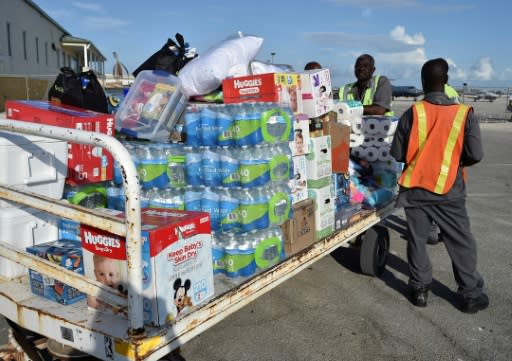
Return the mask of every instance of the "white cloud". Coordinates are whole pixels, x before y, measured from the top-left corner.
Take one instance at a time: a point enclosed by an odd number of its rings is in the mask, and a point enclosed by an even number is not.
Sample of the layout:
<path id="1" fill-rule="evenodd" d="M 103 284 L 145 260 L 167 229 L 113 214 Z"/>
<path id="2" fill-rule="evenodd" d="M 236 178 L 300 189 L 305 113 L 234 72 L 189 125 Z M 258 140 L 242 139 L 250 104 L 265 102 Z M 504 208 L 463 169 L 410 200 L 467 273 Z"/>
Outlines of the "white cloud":
<path id="1" fill-rule="evenodd" d="M 471 72 L 471 76 L 476 79 L 479 80 L 491 80 L 495 72 L 493 67 L 492 62 L 490 57 L 484 57 L 480 59 L 479 59 L 477 64 L 473 65 L 470 70 Z"/>
<path id="2" fill-rule="evenodd" d="M 103 10 L 102 6 L 98 4 L 94 3 L 84 2 L 73 2 L 72 5 L 82 10 L 85 10 L 97 12 L 102 12 Z"/>
<path id="3" fill-rule="evenodd" d="M 112 29 L 125 26 L 130 24 L 130 22 L 125 20 L 109 17 L 86 17 L 83 21 L 84 26 L 91 28 L 98 29 Z"/>
<path id="4" fill-rule="evenodd" d="M 467 72 L 464 70 L 458 67 L 458 65 L 450 58 L 445 58 L 449 65 L 449 71 L 448 73 L 449 77 L 449 81 L 454 80 L 466 80 L 467 78 Z"/>
<path id="5" fill-rule="evenodd" d="M 426 62 L 426 57 L 424 48 L 419 47 L 410 51 L 390 53 L 380 53 L 375 57 L 381 62 L 392 64 L 417 65 L 421 65 Z"/>
<path id="6" fill-rule="evenodd" d="M 405 27 L 399 25 L 394 28 L 394 29 L 390 31 L 390 34 L 391 38 L 399 42 L 401 42 L 408 45 L 421 45 L 425 44 L 425 40 L 424 36 L 420 33 L 415 34 L 411 36 L 411 35 L 406 34 L 405 29 Z"/>

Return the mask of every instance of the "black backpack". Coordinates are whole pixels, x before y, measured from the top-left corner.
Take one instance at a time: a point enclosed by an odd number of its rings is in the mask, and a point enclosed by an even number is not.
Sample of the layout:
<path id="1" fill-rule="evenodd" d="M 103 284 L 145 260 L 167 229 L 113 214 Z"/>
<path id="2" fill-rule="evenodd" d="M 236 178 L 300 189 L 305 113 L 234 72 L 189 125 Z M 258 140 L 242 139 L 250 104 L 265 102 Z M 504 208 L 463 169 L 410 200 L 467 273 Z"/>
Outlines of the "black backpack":
<path id="1" fill-rule="evenodd" d="M 132 73 L 135 78 L 138 73 L 144 70 L 163 70 L 175 76 L 185 65 L 189 61 L 197 55 L 191 57 L 186 54 L 186 45 L 183 36 L 177 32 L 175 36 L 178 43 L 169 38 L 162 48 L 152 55 L 146 60 Z"/>
<path id="2" fill-rule="evenodd" d="M 51 101 L 57 99 L 63 104 L 68 105 L 103 113 L 108 113 L 108 107 L 107 98 L 104 91 L 95 74 L 92 70 L 77 73 L 69 67 L 62 67 L 59 74 L 48 92 L 48 99 Z"/>

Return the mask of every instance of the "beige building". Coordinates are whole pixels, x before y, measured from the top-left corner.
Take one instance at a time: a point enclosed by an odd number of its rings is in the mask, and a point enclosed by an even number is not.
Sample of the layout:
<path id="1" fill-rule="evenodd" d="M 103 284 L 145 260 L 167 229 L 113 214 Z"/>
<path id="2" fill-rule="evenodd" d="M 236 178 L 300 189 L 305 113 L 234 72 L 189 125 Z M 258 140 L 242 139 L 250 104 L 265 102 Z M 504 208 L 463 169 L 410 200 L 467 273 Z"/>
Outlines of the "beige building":
<path id="1" fill-rule="evenodd" d="M 32 1 L 28 0 L 0 0 L 0 111 L 4 110 L 4 103 L 6 99 L 44 99 L 51 84 L 63 66 L 69 66 L 77 72 L 88 69 L 94 70 L 99 78 L 103 78 L 105 73 L 104 66 L 106 59 L 103 55 L 90 40 L 77 37 L 72 35 L 54 20 Z"/>

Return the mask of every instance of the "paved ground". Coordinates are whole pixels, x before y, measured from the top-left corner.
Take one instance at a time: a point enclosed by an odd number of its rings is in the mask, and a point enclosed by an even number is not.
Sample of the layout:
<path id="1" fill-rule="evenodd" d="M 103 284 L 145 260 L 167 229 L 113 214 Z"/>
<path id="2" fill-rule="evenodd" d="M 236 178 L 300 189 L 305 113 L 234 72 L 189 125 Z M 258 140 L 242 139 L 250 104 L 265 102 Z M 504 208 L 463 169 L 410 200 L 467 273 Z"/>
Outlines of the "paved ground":
<path id="1" fill-rule="evenodd" d="M 233 361 L 282 360 L 405 361 L 445 360 L 450 361 L 512 361 L 512 240 L 512 161 L 509 156 L 512 133 L 512 122 L 482 123 L 486 159 L 481 164 L 469 169 L 468 197 L 467 204 L 473 231 L 478 243 L 479 269 L 484 277 L 491 302 L 489 309 L 474 315 L 466 315 L 459 311 L 450 262 L 443 244 L 428 247 L 434 269 L 434 281 L 428 307 L 424 309 L 414 307 L 406 298 L 407 270 L 404 233 L 405 223 L 400 211 L 385 222 L 391 232 L 391 253 L 386 271 L 381 278 L 368 277 L 360 274 L 357 249 L 340 249 L 299 274 L 181 347 L 185 360 L 216 360 Z M 510 114 L 498 103 L 471 102 L 477 114 Z M 397 113 L 410 105 L 410 101 L 398 100 L 394 102 Z M 6 341 L 6 324 L 0 323 L 0 345 Z"/>

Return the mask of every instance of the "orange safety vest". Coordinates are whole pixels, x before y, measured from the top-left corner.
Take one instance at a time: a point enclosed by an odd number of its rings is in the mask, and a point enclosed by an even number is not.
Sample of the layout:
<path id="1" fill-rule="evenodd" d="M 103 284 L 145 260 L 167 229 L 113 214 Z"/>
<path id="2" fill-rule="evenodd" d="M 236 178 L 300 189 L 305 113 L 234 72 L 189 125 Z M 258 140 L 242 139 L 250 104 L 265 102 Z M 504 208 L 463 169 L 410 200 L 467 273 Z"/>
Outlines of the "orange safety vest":
<path id="1" fill-rule="evenodd" d="M 446 194 L 451 188 L 455 181 L 460 163 L 460 159 L 463 148 L 464 129 L 468 111 L 472 108 L 464 104 L 444 105 L 436 105 L 425 101 L 421 101 L 413 105 L 413 121 L 410 133 L 406 157 L 406 167 L 399 179 L 399 185 L 408 188 L 422 188 L 438 194 Z"/>

